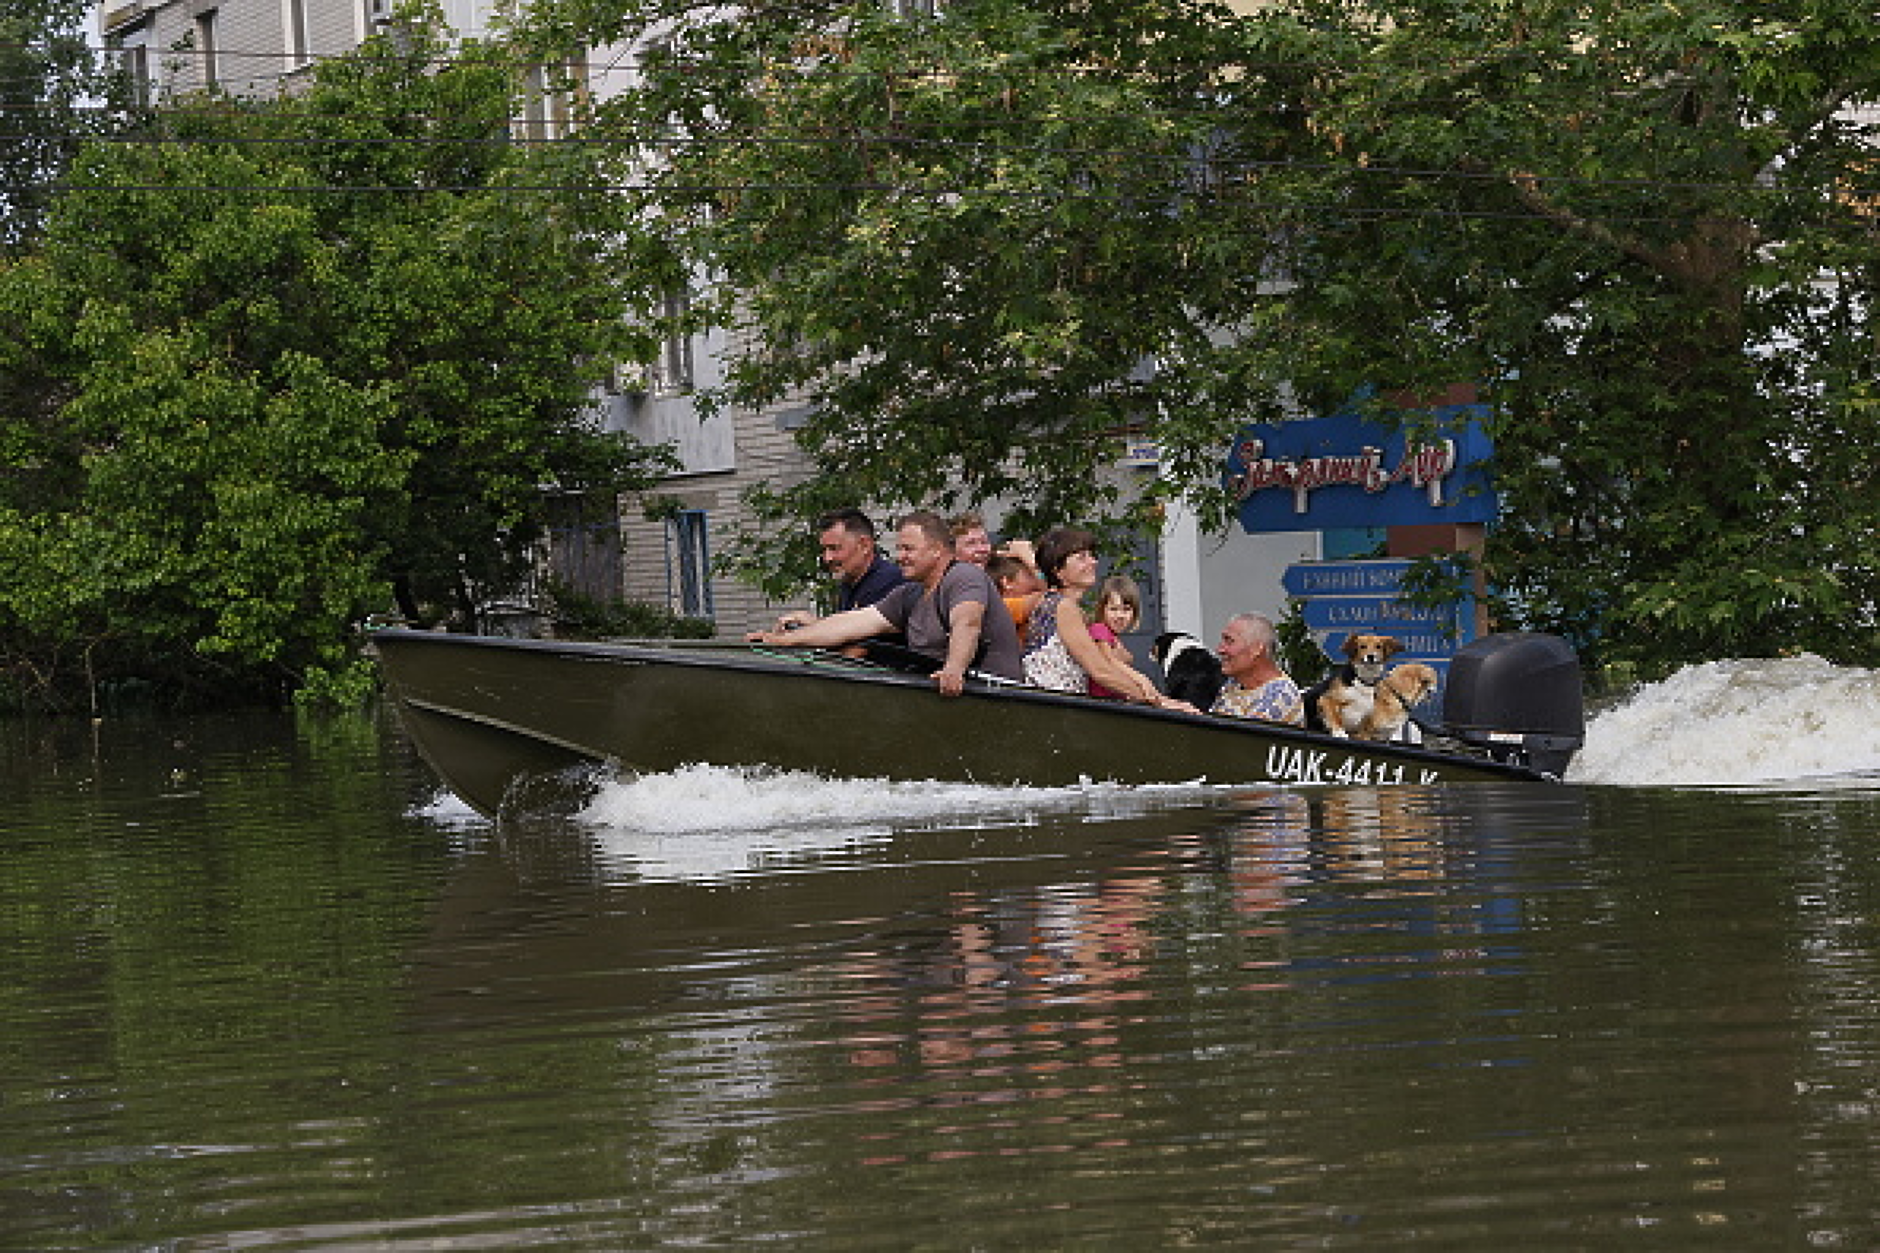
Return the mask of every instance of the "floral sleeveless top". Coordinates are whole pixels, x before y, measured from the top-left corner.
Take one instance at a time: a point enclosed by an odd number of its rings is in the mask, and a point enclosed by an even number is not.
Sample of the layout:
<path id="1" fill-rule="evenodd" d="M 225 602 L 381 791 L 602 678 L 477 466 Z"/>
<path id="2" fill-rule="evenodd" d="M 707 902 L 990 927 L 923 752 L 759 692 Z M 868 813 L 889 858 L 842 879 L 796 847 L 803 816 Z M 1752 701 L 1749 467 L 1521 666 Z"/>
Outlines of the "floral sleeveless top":
<path id="1" fill-rule="evenodd" d="M 1244 718 L 1253 718 L 1298 725 L 1304 723 L 1304 705 L 1301 692 L 1289 677 L 1281 676 L 1253 689 L 1245 688 L 1236 680 L 1230 678 L 1225 683 L 1211 709 L 1212 713 Z"/>
<path id="2" fill-rule="evenodd" d="M 1088 676 L 1070 655 L 1058 633 L 1057 614 L 1062 601 L 1062 592 L 1050 591 L 1043 596 L 1031 613 L 1024 640 L 1023 663 L 1026 681 L 1037 687 L 1086 695 L 1089 687 Z"/>

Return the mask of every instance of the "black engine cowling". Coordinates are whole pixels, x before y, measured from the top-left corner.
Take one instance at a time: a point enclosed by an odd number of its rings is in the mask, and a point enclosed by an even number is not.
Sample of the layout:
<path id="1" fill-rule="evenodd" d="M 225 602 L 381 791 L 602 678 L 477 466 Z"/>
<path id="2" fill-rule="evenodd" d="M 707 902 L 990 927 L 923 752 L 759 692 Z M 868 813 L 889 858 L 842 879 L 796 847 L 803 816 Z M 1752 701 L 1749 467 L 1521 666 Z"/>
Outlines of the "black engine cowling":
<path id="1" fill-rule="evenodd" d="M 1559 637 L 1537 633 L 1500 633 L 1484 637 L 1461 647 L 1451 659 L 1444 700 L 1444 734 L 1486 750 L 1496 759 L 1521 763 L 1550 774 L 1561 774 L 1584 741 L 1583 687 L 1579 661 L 1572 647 Z"/>

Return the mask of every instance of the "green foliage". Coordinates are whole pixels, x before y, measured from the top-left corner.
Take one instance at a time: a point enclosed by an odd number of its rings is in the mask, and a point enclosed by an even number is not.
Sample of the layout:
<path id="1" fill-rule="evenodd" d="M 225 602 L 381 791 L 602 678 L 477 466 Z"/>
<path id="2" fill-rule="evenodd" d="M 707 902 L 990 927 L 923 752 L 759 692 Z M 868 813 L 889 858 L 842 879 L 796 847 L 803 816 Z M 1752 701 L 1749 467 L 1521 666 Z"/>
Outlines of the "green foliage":
<path id="1" fill-rule="evenodd" d="M 648 207 L 673 237 L 728 280 L 716 319 L 752 332 L 763 347 L 736 362 L 719 402 L 758 407 L 809 393 L 815 411 L 798 436 L 817 468 L 814 477 L 755 495 L 764 522 L 737 547 L 747 569 L 761 576 L 786 569 L 784 546 L 800 544 L 801 522 L 828 506 L 866 501 L 888 515 L 914 504 L 951 508 L 1006 492 L 1023 500 L 1011 528 L 1028 533 L 1068 519 L 1098 522 L 1129 507 L 1088 469 L 1120 448 L 1120 435 L 1161 403 L 1157 380 L 1135 369 L 1152 351 L 1205 338 L 1205 309 L 1248 278 L 1205 257 L 1176 209 L 1189 152 L 1211 123 L 1189 111 L 1206 76 L 1180 67 L 1202 47 L 1176 24 L 1165 47 L 1144 49 L 1135 23 L 1164 20 L 1150 11 L 1097 15 L 1118 25 L 1070 33 L 1053 24 L 1063 13 L 990 2 L 951 8 L 946 22 L 902 22 L 875 5 L 768 12 L 761 23 L 696 11 L 648 69 L 648 90 L 618 100 L 600 123 L 623 141 L 656 134 L 665 167 Z M 607 25 L 613 33 L 660 19 L 650 8 Z M 691 139 L 671 140 L 670 118 L 697 120 Z M 1186 288 L 1187 303 L 1163 298 Z"/>
<path id="2" fill-rule="evenodd" d="M 1490 384 L 1506 518 L 1491 540 L 1489 572 L 1515 621 L 1569 633 L 1601 658 L 1650 674 L 1688 659 L 1807 647 L 1844 660 L 1874 659 L 1875 560 L 1833 537 L 1874 534 L 1873 502 L 1828 486 L 1865 454 L 1847 440 L 1846 402 L 1869 386 L 1871 277 L 1822 267 L 1870 230 L 1854 204 L 1834 191 L 1862 180 L 1872 147 L 1843 109 L 1876 94 L 1880 39 L 1852 5 L 1703 4 L 1681 16 L 1661 6 L 1592 6 L 1567 19 L 1466 5 L 1392 4 L 1393 29 L 1372 39 L 1323 124 L 1380 176 L 1346 179 L 1347 191 L 1373 215 L 1325 237 L 1336 271 L 1354 254 L 1388 258 L 1368 295 L 1378 328 L 1360 342 L 1379 376 L 1427 385 L 1441 368 Z M 1303 314 L 1319 302 L 1310 288 L 1292 305 Z"/>
<path id="3" fill-rule="evenodd" d="M 553 606 L 555 631 L 559 638 L 588 639 L 620 638 L 641 639 L 669 638 L 690 639 L 709 639 L 715 635 L 715 624 L 709 619 L 686 616 L 663 606 L 645 602 L 615 599 L 602 601 L 582 594 L 565 584 L 551 583 L 549 598 Z"/>
<path id="4" fill-rule="evenodd" d="M 10 0 L 0 14 L 0 116 L 5 119 L 0 135 L 0 255 L 17 253 L 37 238 L 65 165 L 85 135 L 98 132 L 109 120 L 101 108 L 115 86 L 90 49 L 86 33 L 93 6 L 77 0 Z"/>
<path id="5" fill-rule="evenodd" d="M 314 667 L 305 672 L 292 697 L 296 708 L 303 710 L 343 711 L 364 708 L 378 691 L 378 670 L 371 661 L 363 657 L 353 657 L 331 670 L 321 667 Z"/>
<path id="6" fill-rule="evenodd" d="M 1330 662 L 1319 642 L 1305 622 L 1303 613 L 1304 601 L 1289 598 L 1285 614 L 1275 623 L 1278 640 L 1278 664 L 1303 690 L 1325 677 L 1331 668 Z"/>
<path id="7" fill-rule="evenodd" d="M 321 66 L 304 93 L 264 103 L 202 97 L 119 142 L 90 146 L 76 158 L 72 178 L 92 189 L 61 200 L 41 249 L 0 272 L 0 313 L 16 331 L 0 348 L 0 440 L 10 469 L 0 480 L 0 649 L 17 685 L 52 699 L 115 675 L 138 674 L 211 701 L 266 695 L 301 686 L 346 695 L 356 684 L 350 623 L 395 601 L 409 619 L 471 621 L 480 591 L 508 587 L 525 568 L 546 524 L 545 487 L 607 495 L 648 482 L 662 456 L 598 429 L 586 398 L 604 363 L 634 349 L 621 328 L 637 300 L 621 205 L 583 148 L 528 149 L 509 143 L 517 67 L 496 49 L 406 37 Z M 518 187 L 560 187 L 553 198 Z"/>
<path id="8" fill-rule="evenodd" d="M 1486 558 L 1508 622 L 1565 632 L 1605 660 L 1650 670 L 1697 657 L 1805 646 L 1844 660 L 1880 660 L 1873 462 L 1874 142 L 1852 106 L 1880 99 L 1880 28 L 1855 0 L 1708 0 L 1686 5 L 1511 5 L 1498 0 L 1277 0 L 1241 15 L 1204 2 L 966 0 L 931 20 L 901 20 L 874 3 L 737 10 L 624 0 L 551 2 L 543 40 L 659 35 L 643 89 L 612 104 L 600 124 L 661 158 L 645 206 L 679 247 L 729 280 L 717 317 L 758 345 L 732 369 L 721 403 L 810 402 L 815 415 L 798 433 L 816 474 L 758 492 L 759 526 L 740 551 L 761 580 L 817 509 L 864 499 L 882 508 L 1017 499 L 1016 528 L 1068 521 L 1148 521 L 1155 502 L 1119 499 L 1102 473 L 1126 428 L 1152 434 L 1163 452 L 1158 494 L 1181 493 L 1214 521 L 1226 519 L 1220 452 L 1243 422 L 1326 410 L 1362 385 L 1419 395 L 1473 382 L 1491 403 L 1505 516 Z"/>

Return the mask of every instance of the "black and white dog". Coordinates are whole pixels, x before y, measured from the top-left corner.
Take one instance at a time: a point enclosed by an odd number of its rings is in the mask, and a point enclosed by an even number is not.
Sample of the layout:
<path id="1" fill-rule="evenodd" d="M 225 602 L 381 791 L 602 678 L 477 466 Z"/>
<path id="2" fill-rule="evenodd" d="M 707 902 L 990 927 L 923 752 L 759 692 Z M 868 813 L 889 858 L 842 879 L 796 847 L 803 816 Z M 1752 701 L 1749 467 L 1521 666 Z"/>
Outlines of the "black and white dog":
<path id="1" fill-rule="evenodd" d="M 1183 700 L 1204 711 L 1212 706 L 1225 680 L 1217 656 L 1191 634 L 1168 632 L 1158 636 L 1151 647 L 1151 655 L 1164 672 L 1166 694 L 1172 698 Z"/>

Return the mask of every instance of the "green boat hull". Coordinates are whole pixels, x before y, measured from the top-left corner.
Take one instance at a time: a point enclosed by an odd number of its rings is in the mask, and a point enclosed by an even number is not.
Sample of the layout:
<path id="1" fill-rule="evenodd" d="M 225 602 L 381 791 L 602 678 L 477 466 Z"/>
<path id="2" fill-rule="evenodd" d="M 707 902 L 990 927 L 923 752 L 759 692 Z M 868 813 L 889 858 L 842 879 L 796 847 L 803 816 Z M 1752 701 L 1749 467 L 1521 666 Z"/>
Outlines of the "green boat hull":
<path id="1" fill-rule="evenodd" d="M 1334 738 L 1276 724 L 1160 710 L 1003 684 L 973 682 L 959 699 L 942 698 L 928 679 L 861 665 L 812 650 L 768 650 L 722 643 L 605 644 L 518 640 L 386 629 L 372 638 L 391 695 L 418 750 L 451 790 L 482 814 L 496 814 L 520 780 L 586 763 L 610 763 L 629 772 L 664 772 L 695 763 L 803 771 L 836 777 L 1050 786 L 1094 782 L 1394 786 L 1552 778 L 1526 767 L 1435 749 Z"/>

